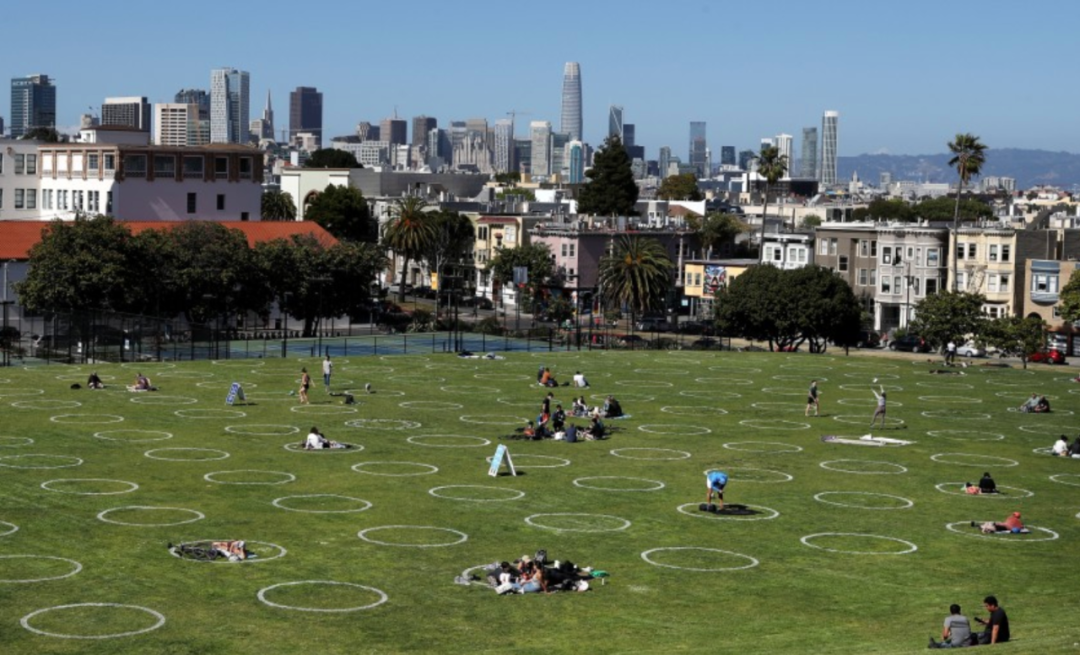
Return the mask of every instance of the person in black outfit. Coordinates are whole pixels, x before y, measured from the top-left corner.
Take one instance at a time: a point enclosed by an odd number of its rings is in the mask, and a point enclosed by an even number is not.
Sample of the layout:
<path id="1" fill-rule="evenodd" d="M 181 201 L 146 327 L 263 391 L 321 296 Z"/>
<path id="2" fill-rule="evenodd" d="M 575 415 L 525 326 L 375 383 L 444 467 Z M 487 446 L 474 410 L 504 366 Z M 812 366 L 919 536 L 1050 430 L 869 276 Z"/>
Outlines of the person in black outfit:
<path id="1" fill-rule="evenodd" d="M 562 405 L 557 403 L 555 411 L 551 416 L 552 430 L 556 432 L 563 430 L 566 418 L 566 414 L 562 407 Z"/>
<path id="2" fill-rule="evenodd" d="M 991 493 L 997 493 L 996 485 L 989 472 L 985 472 L 979 483 L 980 493 L 984 494 Z"/>
<path id="3" fill-rule="evenodd" d="M 984 598 L 984 606 L 990 613 L 988 621 L 978 618 L 974 619 L 987 628 L 979 636 L 979 644 L 984 645 L 1009 642 L 1010 636 L 1009 623 L 1005 610 L 999 606 L 996 597 L 991 595 Z"/>
<path id="4" fill-rule="evenodd" d="M 1073 457 L 1080 457 L 1080 436 L 1077 436 L 1073 443 L 1069 448 L 1069 455 Z"/>

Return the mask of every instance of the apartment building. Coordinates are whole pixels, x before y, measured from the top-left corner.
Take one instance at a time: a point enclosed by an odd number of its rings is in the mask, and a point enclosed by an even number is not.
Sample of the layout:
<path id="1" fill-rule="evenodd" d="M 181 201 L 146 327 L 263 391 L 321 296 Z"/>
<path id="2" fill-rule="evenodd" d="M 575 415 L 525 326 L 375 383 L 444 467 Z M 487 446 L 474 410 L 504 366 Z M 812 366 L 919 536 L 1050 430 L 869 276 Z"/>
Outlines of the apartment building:
<path id="1" fill-rule="evenodd" d="M 875 292 L 874 321 L 875 329 L 885 331 L 895 328 L 905 328 L 915 316 L 914 307 L 919 301 L 944 289 L 948 273 L 947 253 L 949 234 L 948 228 L 912 223 L 879 227 L 877 234 L 877 284 Z"/>
<path id="2" fill-rule="evenodd" d="M 43 142 L 33 140 L 11 139 L 0 139 L 0 221 L 17 220 L 34 220 L 40 217 L 38 170 L 39 166 L 38 149 Z"/>
<path id="3" fill-rule="evenodd" d="M 1023 306 L 1024 291 L 1022 283 L 1026 262 L 1033 259 L 1054 260 L 1058 258 L 1058 233 L 1053 230 L 1029 230 L 990 225 L 963 227 L 950 238 L 948 288 L 983 294 L 987 298 L 983 309 L 990 318 L 1017 315 Z M 955 282 L 951 270 L 953 248 L 957 259 L 957 268 Z"/>

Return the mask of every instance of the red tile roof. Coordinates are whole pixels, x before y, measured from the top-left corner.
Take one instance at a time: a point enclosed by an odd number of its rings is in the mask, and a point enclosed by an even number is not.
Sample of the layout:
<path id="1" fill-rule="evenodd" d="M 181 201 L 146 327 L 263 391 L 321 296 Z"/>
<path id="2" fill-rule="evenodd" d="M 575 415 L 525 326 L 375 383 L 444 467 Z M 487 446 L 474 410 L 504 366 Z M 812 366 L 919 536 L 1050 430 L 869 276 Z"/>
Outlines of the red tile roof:
<path id="1" fill-rule="evenodd" d="M 311 235 L 327 246 L 336 244 L 337 240 L 328 232 L 316 223 L 308 221 L 301 222 L 289 221 L 246 222 L 230 221 L 220 223 L 231 229 L 237 229 L 244 233 L 250 246 L 262 242 L 299 235 Z M 30 249 L 41 239 L 42 230 L 49 225 L 51 221 L 0 221 L 0 260 L 28 260 Z M 148 229 L 170 229 L 186 223 L 182 221 L 118 221 L 123 225 L 127 226 L 134 235 Z"/>

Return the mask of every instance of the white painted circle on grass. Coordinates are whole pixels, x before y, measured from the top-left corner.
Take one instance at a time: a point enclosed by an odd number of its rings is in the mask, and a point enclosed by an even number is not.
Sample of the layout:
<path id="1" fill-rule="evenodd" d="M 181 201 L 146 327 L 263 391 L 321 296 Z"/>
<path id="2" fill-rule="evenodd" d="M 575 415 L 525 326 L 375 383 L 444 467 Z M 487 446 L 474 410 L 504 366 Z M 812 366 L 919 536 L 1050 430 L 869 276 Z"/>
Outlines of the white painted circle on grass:
<path id="1" fill-rule="evenodd" d="M 45 393 L 43 389 L 0 389 L 0 397 L 19 397 L 43 395 Z"/>
<path id="2" fill-rule="evenodd" d="M 649 448 L 634 447 L 610 450 L 610 454 L 614 456 L 630 459 L 648 461 L 666 461 L 688 459 L 693 456 L 689 452 L 671 449 L 661 448 Z M 662 454 L 665 456 L 637 456 L 637 454 L 654 453 Z M 634 455 L 626 454 L 633 451 Z"/>
<path id="3" fill-rule="evenodd" d="M 867 420 L 866 416 L 854 415 L 838 415 L 833 417 L 833 419 L 839 422 L 850 424 L 861 424 L 865 425 Z M 904 420 L 886 416 L 886 427 L 895 427 L 906 424 Z M 880 418 L 875 421 L 875 425 L 880 423 Z"/>
<path id="4" fill-rule="evenodd" d="M 4 521 L 0 521 L 0 526 L 10 526 L 10 528 L 0 533 L 0 537 L 6 536 L 14 533 L 18 531 L 19 527 L 12 523 Z"/>
<path id="5" fill-rule="evenodd" d="M 763 369 L 750 367 L 741 367 L 733 365 L 722 365 L 714 365 L 708 366 L 709 370 L 729 373 L 744 374 L 754 374 L 761 373 Z M 689 356 L 696 361 L 700 358 L 696 355 L 689 355 Z"/>
<path id="6" fill-rule="evenodd" d="M 619 380 L 614 383 L 619 386 L 637 388 L 644 388 L 648 389 L 657 388 L 669 388 L 673 386 L 671 382 L 656 380 Z"/>
<path id="7" fill-rule="evenodd" d="M 319 580 L 307 580 L 292 582 L 280 583 L 260 589 L 257 595 L 259 601 L 271 607 L 295 611 L 326 613 L 339 613 L 359 611 L 371 609 L 387 602 L 388 598 L 386 593 L 376 588 L 347 582 Z M 298 585 L 326 585 L 343 586 L 372 592 L 379 597 L 375 602 L 364 605 L 340 608 L 319 608 L 296 606 L 272 602 L 266 598 L 266 593 L 275 589 Z"/>
<path id="8" fill-rule="evenodd" d="M 766 401 L 762 402 L 755 402 L 750 405 L 754 408 L 765 411 L 778 412 L 799 412 L 805 410 L 807 403 L 772 401 Z"/>
<path id="9" fill-rule="evenodd" d="M 377 430 L 412 430 L 420 428 L 422 425 L 420 422 L 414 421 L 391 419 L 356 419 L 345 422 L 346 427 Z"/>
<path id="10" fill-rule="evenodd" d="M 43 410 L 70 409 L 80 407 L 82 403 L 70 400 L 27 400 L 11 402 L 11 406 L 20 409 Z"/>
<path id="11" fill-rule="evenodd" d="M 355 464 L 351 467 L 355 472 L 387 477 L 408 477 L 433 474 L 439 471 L 438 467 L 428 464 L 403 461 L 369 461 Z M 403 466 L 422 467 L 426 470 L 420 472 L 406 473 L 382 473 L 363 469 L 373 466 Z"/>
<path id="12" fill-rule="evenodd" d="M 183 405 L 194 404 L 199 401 L 195 398 L 180 396 L 160 395 L 156 394 L 152 395 L 144 395 L 133 396 L 129 401 L 136 404 L 151 405 Z"/>
<path id="13" fill-rule="evenodd" d="M 230 453 L 221 450 L 215 449 L 188 447 L 174 447 L 172 448 L 161 448 L 149 450 L 144 453 L 144 456 L 153 459 L 165 461 L 182 462 L 197 462 L 222 460 L 230 457 Z M 187 452 L 195 454 L 202 454 L 191 457 L 179 456 L 170 457 L 161 455 L 164 453 L 175 455 Z"/>
<path id="14" fill-rule="evenodd" d="M 146 430 L 128 429 L 130 430 L 122 430 L 104 431 L 96 433 L 92 436 L 99 439 L 133 443 L 160 441 L 172 438 L 174 435 L 170 432 Z M 131 435 L 130 437 L 123 435 Z"/>
<path id="15" fill-rule="evenodd" d="M 686 515 L 697 518 L 701 518 L 717 520 L 729 520 L 746 522 L 751 521 L 771 520 L 780 516 L 780 512 L 774 509 L 756 505 L 744 505 L 749 509 L 768 512 L 768 514 L 758 515 L 726 515 L 700 511 L 698 503 L 687 503 L 677 507 L 677 511 Z"/>
<path id="16" fill-rule="evenodd" d="M 829 552 L 856 555 L 900 555 L 913 553 L 918 550 L 917 544 L 898 538 L 870 534 L 826 532 L 804 536 L 800 540 L 804 545 Z M 903 550 L 890 552 L 878 551 L 860 551 L 829 548 L 812 544 L 811 540 L 822 537 L 854 537 L 864 539 L 882 540 L 899 543 L 907 547 Z"/>
<path id="17" fill-rule="evenodd" d="M 312 405 L 297 405 L 290 408 L 291 412 L 305 415 L 326 416 L 335 416 L 340 415 L 353 414 L 358 412 L 358 408 L 342 405 Z"/>
<path id="18" fill-rule="evenodd" d="M 453 500 L 475 502 L 503 502 L 516 500 L 525 497 L 525 492 L 512 489 L 506 489 L 499 487 L 479 485 L 449 485 L 432 488 L 427 492 L 435 497 Z M 512 494 L 508 497 L 469 497 L 457 496 L 445 492 L 448 490 L 493 490 L 500 493 L 507 493 Z"/>
<path id="19" fill-rule="evenodd" d="M 224 431 L 234 434 L 250 436 L 284 436 L 297 433 L 301 430 L 295 426 L 272 424 L 250 424 L 248 425 L 242 425 L 226 426 Z"/>
<path id="20" fill-rule="evenodd" d="M 525 401 L 514 400 L 502 398 L 497 398 L 496 401 L 501 404 L 509 406 L 516 407 L 538 408 L 539 403 L 535 400 Z"/>
<path id="21" fill-rule="evenodd" d="M 806 397 L 809 392 L 805 389 L 781 388 L 775 387 L 767 387 L 762 388 L 762 392 L 774 396 L 801 396 Z"/>
<path id="22" fill-rule="evenodd" d="M 623 518 L 609 515 L 581 513 L 543 513 L 531 515 L 525 518 L 525 523 L 533 527 L 561 532 L 579 532 L 583 533 L 614 532 L 625 530 L 631 526 L 631 522 Z M 555 525 L 545 524 L 537 519 L 554 519 Z M 559 527 L 559 520 L 564 520 L 567 527 Z"/>
<path id="23" fill-rule="evenodd" d="M 711 415 L 719 416 L 728 414 L 727 410 L 718 407 L 702 406 L 665 406 L 661 408 L 661 412 L 677 415 L 688 415 L 692 416 Z"/>
<path id="24" fill-rule="evenodd" d="M 570 460 L 553 456 L 532 454 L 524 454 L 520 453 L 513 456 L 514 466 L 521 469 L 530 468 L 557 468 L 569 466 L 571 462 Z M 532 460 L 553 461 L 558 462 L 553 464 L 527 464 Z M 487 457 L 485 461 L 491 462 L 492 457 Z"/>
<path id="25" fill-rule="evenodd" d="M 121 422 L 125 420 L 123 416 L 108 414 L 62 414 L 50 418 L 50 421 L 62 424 L 74 424 L 87 425 L 117 423 Z"/>
<path id="26" fill-rule="evenodd" d="M 365 448 L 363 445 L 346 442 L 336 442 L 348 447 L 342 448 L 331 448 L 309 449 L 305 448 L 306 440 L 304 443 L 292 442 L 284 444 L 283 448 L 291 452 L 306 453 L 354 453 L 363 451 Z"/>
<path id="27" fill-rule="evenodd" d="M 848 362 L 844 365 L 849 368 L 882 370 L 899 368 L 894 364 L 889 364 L 878 362 Z"/>
<path id="28" fill-rule="evenodd" d="M 183 557 L 182 554 L 170 549 L 169 553 L 178 559 L 195 562 L 217 564 L 247 564 L 271 561 L 282 558 L 287 554 L 287 550 L 280 545 L 264 541 L 250 540 L 245 540 L 245 550 L 255 553 L 256 557 L 250 557 L 240 560 L 231 560 L 227 558 L 204 559 Z M 199 539 L 190 541 L 200 543 L 227 542 L 227 539 Z M 272 556 L 264 553 L 266 552 L 273 552 Z M 248 547 L 256 544 L 255 548 Z"/>
<path id="29" fill-rule="evenodd" d="M 740 442 L 731 442 L 723 444 L 724 448 L 731 450 L 747 452 L 761 452 L 778 454 L 803 452 L 803 447 L 782 442 L 758 441 L 742 441 Z"/>
<path id="30" fill-rule="evenodd" d="M 596 490 L 618 492 L 644 492 L 657 491 L 665 488 L 665 483 L 660 481 L 642 478 L 615 476 L 593 476 L 574 479 L 573 484 L 578 487 L 592 490 Z M 649 486 L 604 486 L 603 481 L 616 481 L 614 480 L 629 481 L 632 483 L 644 483 Z"/>
<path id="31" fill-rule="evenodd" d="M 812 497 L 819 502 L 842 507 L 871 510 L 900 510 L 914 507 L 914 502 L 906 498 L 889 494 L 853 491 L 827 491 L 816 494 Z M 897 506 L 872 506 L 855 502 L 844 502 L 833 499 L 828 501 L 825 497 L 835 497 L 837 496 L 863 498 L 870 498 L 887 499 L 903 503 Z"/>
<path id="32" fill-rule="evenodd" d="M 211 360 L 211 364 L 217 366 L 239 368 L 248 368 L 265 366 L 265 360 L 259 359 L 250 360 L 248 359 L 232 359 L 230 360 Z"/>
<path id="33" fill-rule="evenodd" d="M 463 415 L 459 417 L 461 421 L 472 424 L 506 426 L 519 426 L 527 422 L 527 419 L 515 416 L 492 414 L 494 415 Z"/>
<path id="34" fill-rule="evenodd" d="M 95 478 L 76 478 L 72 479 L 57 479 L 51 480 L 41 483 L 40 487 L 47 490 L 62 493 L 77 495 L 118 495 L 132 492 L 140 488 L 137 483 L 117 479 Z M 66 484 L 77 485 L 84 483 L 96 483 L 109 483 L 123 485 L 127 485 L 128 488 L 117 491 L 71 491 L 55 488 L 50 485 L 58 485 L 62 486 Z"/>
<path id="35" fill-rule="evenodd" d="M 634 370 L 633 372 L 641 375 L 654 376 L 679 375 L 687 375 L 689 371 L 682 369 L 663 369 L 639 368 Z"/>
<path id="36" fill-rule="evenodd" d="M 618 398 L 625 402 L 650 402 L 654 400 L 655 396 L 633 393 L 619 393 Z M 603 400 L 607 398 L 607 394 L 592 394 L 589 398 L 597 400 Z"/>
<path id="37" fill-rule="evenodd" d="M 34 444 L 34 439 L 27 437 L 20 437 L 0 436 L 0 447 L 19 447 Z"/>
<path id="38" fill-rule="evenodd" d="M 518 374 L 492 373 L 478 373 L 473 375 L 474 377 L 481 380 L 504 381 L 525 381 L 531 379 L 527 376 Z"/>
<path id="39" fill-rule="evenodd" d="M 361 540 L 378 545 L 421 548 L 449 547 L 463 543 L 469 539 L 467 533 L 448 528 L 432 526 L 397 525 L 388 525 L 369 528 L 360 531 L 356 534 Z M 380 541 L 369 537 L 368 534 L 385 530 L 420 531 L 433 531 L 450 533 L 458 536 L 458 540 L 442 543 L 412 543 Z"/>
<path id="40" fill-rule="evenodd" d="M 420 410 L 450 410 L 463 409 L 463 405 L 456 403 L 440 401 L 407 401 L 398 404 L 401 408 Z"/>
<path id="41" fill-rule="evenodd" d="M 652 434 L 693 436 L 698 435 L 710 434 L 712 430 L 708 428 L 700 426 L 681 425 L 671 424 L 648 424 L 638 426 L 638 430 L 644 432 Z"/>
<path id="42" fill-rule="evenodd" d="M 992 441 L 1005 439 L 1005 435 L 997 433 L 992 433 L 983 431 L 965 430 L 933 430 L 927 432 L 927 436 L 944 438 L 965 441 Z"/>
<path id="43" fill-rule="evenodd" d="M 966 383 L 953 383 L 941 381 L 942 382 L 929 382 L 921 381 L 916 383 L 917 386 L 933 389 L 960 390 L 969 390 L 974 389 L 974 385 Z"/>
<path id="44" fill-rule="evenodd" d="M 819 382 L 827 382 L 829 378 L 823 377 L 814 377 L 806 375 L 787 374 L 773 375 L 772 379 L 785 382 L 807 382 L 812 380 L 816 380 Z"/>
<path id="45" fill-rule="evenodd" d="M 63 579 L 74 576 L 82 570 L 82 564 L 74 560 L 61 557 L 32 554 L 18 554 L 14 555 L 0 555 L 0 560 L 29 559 L 35 559 L 57 561 L 64 562 L 73 565 L 73 569 L 69 572 L 62 575 L 34 578 L 22 579 L 0 579 L 0 583 L 21 584 L 25 584 Z"/>
<path id="46" fill-rule="evenodd" d="M 166 620 L 164 615 L 152 609 L 140 606 L 114 603 L 77 603 L 43 608 L 30 613 L 20 619 L 20 624 L 28 631 L 45 636 L 66 639 L 108 639 L 119 638 L 144 634 L 157 629 L 165 624 Z M 155 618 L 155 623 L 147 628 L 126 632 L 97 635 L 85 635 L 50 632 L 31 627 L 30 622 L 34 617 L 49 612 L 68 609 L 88 607 L 103 608 L 116 608 L 140 611 L 149 614 Z"/>
<path id="47" fill-rule="evenodd" d="M 370 502 L 363 499 L 335 494 L 304 494 L 277 498 L 272 501 L 272 505 L 281 509 L 289 511 L 305 513 L 325 514 L 338 513 L 356 513 L 365 511 L 373 506 Z M 317 510 L 319 509 L 303 509 L 287 506 L 285 502 L 292 499 L 329 499 L 327 498 L 341 499 L 362 504 L 362 507 L 349 509 Z"/>
<path id="48" fill-rule="evenodd" d="M 417 445 L 430 447 L 449 448 L 458 448 L 481 447 L 490 445 L 491 441 L 485 438 L 473 436 L 459 435 L 443 435 L 415 435 L 407 438 L 407 442 Z M 443 440 L 443 443 L 425 443 L 425 440 Z"/>
<path id="49" fill-rule="evenodd" d="M 1073 486 L 1080 486 L 1080 474 L 1056 474 L 1050 476 L 1050 480 L 1062 484 Z"/>
<path id="50" fill-rule="evenodd" d="M 39 454 L 28 454 L 24 455 L 12 455 L 0 457 L 0 466 L 9 468 L 22 469 L 54 469 L 75 467 L 83 464 L 83 459 L 72 456 Z M 50 460 L 58 460 L 67 461 L 68 463 L 48 465 L 19 464 L 9 463 L 12 461 L 29 462 L 38 461 L 47 461 Z"/>
<path id="51" fill-rule="evenodd" d="M 417 375 L 399 375 L 386 378 L 393 381 L 404 383 L 410 385 L 415 385 L 425 389 L 428 385 L 445 382 L 447 378 L 439 377 L 432 377 Z"/>
<path id="52" fill-rule="evenodd" d="M 1019 462 L 1006 458 L 976 454 L 952 453 L 938 453 L 929 457 L 933 461 L 958 466 L 965 466 L 981 468 L 996 467 L 1014 467 L 1019 465 Z M 955 461 L 958 459 L 962 461 Z"/>
<path id="53" fill-rule="evenodd" d="M 475 394 L 495 394 L 500 392 L 501 390 L 497 388 L 469 385 L 458 385 L 456 386 L 444 386 L 440 387 L 440 390 L 446 393 Z"/>
<path id="54" fill-rule="evenodd" d="M 1074 433 L 1077 431 L 1077 427 L 1057 425 L 1027 425 L 1018 427 L 1020 430 L 1029 433 L 1047 435 L 1055 437 L 1065 434 Z"/>
<path id="55" fill-rule="evenodd" d="M 123 506 L 104 510 L 97 515 L 98 519 L 105 522 L 119 525 L 141 527 L 164 527 L 180 525 L 191 523 L 205 519 L 205 515 L 198 511 L 185 508 L 150 506 Z M 194 518 L 166 523 L 138 523 L 121 521 L 114 519 L 106 518 L 107 514 L 119 511 L 160 511 L 183 512 L 194 515 Z"/>
<path id="56" fill-rule="evenodd" d="M 244 418 L 247 416 L 245 412 L 237 410 L 225 409 L 183 409 L 174 411 L 175 415 L 182 418 L 195 419 L 233 419 Z"/>
<path id="57" fill-rule="evenodd" d="M 724 391 L 702 390 L 683 390 L 678 393 L 683 396 L 697 398 L 704 398 L 712 400 L 716 400 L 737 399 L 742 397 L 742 394 L 736 392 Z"/>
<path id="58" fill-rule="evenodd" d="M 245 391 L 256 388 L 260 385 L 256 383 L 248 381 L 235 381 L 222 380 L 220 381 L 214 381 L 200 382 L 196 383 L 196 386 L 201 388 L 216 389 L 223 391 L 230 391 L 233 383 L 238 383 Z"/>
<path id="59" fill-rule="evenodd" d="M 926 395 L 928 396 L 919 396 L 918 399 L 925 402 L 933 402 L 947 404 L 978 404 L 983 403 L 981 399 L 957 396 Z"/>
<path id="60" fill-rule="evenodd" d="M 841 459 L 822 462 L 818 466 L 827 470 L 854 474 L 877 475 L 902 474 L 907 472 L 908 468 L 891 462 L 869 460 Z M 859 466 L 868 467 L 879 467 L 878 470 L 871 470 L 867 468 L 858 469 Z M 892 467 L 893 470 L 889 470 L 885 467 Z M 850 468 L 843 468 L 847 464 Z"/>
<path id="61" fill-rule="evenodd" d="M 754 384 L 753 379 L 740 378 L 718 377 L 699 377 L 694 380 L 695 382 L 705 384 L 711 384 L 721 386 L 745 386 Z"/>
<path id="62" fill-rule="evenodd" d="M 289 483 L 296 480 L 296 476 L 290 473 L 285 472 L 249 469 L 238 469 L 240 470 L 218 471 L 208 473 L 203 476 L 205 480 L 220 484 L 245 485 L 277 485 Z M 218 480 L 215 476 L 226 475 L 238 475 L 250 474 L 261 474 L 268 477 L 277 475 L 280 479 L 276 480 L 268 479 L 264 480 L 244 481 L 238 481 Z"/>
<path id="63" fill-rule="evenodd" d="M 876 406 L 876 400 L 871 397 L 869 398 L 845 398 L 836 400 L 837 404 L 847 406 L 858 406 L 868 408 L 872 408 Z M 903 403 L 898 402 L 893 400 L 889 400 L 887 405 L 891 408 L 904 407 Z"/>
<path id="64" fill-rule="evenodd" d="M 864 381 L 865 384 L 872 384 L 872 379 L 885 380 L 897 380 L 901 377 L 896 374 L 880 374 L 858 373 L 845 373 L 844 375 L 846 378 Z"/>
<path id="65" fill-rule="evenodd" d="M 199 379 L 215 377 L 215 373 L 195 371 L 173 370 L 169 370 L 156 374 L 160 377 L 184 379 Z"/>
<path id="66" fill-rule="evenodd" d="M 752 428 L 766 430 L 784 430 L 788 431 L 810 429 L 810 424 L 806 423 L 776 419 L 748 419 L 740 421 L 740 425 Z"/>
<path id="67" fill-rule="evenodd" d="M 952 532 L 966 536 L 995 540 L 1001 542 L 1020 543 L 1024 542 L 1028 543 L 1058 540 L 1060 534 L 1047 528 L 1029 525 L 1025 526 L 1031 532 L 1027 534 L 1015 534 L 1005 531 L 989 534 L 984 534 L 975 527 L 971 527 L 971 521 L 961 521 L 946 524 L 945 528 Z M 1047 536 L 1034 538 L 1031 533 L 1041 532 Z M 987 521 L 975 520 L 976 526 Z M 960 526 L 968 530 L 959 530 Z"/>
<path id="68" fill-rule="evenodd" d="M 839 388 L 848 391 L 857 391 L 870 392 L 871 390 L 875 391 L 879 391 L 883 386 L 886 392 L 898 392 L 903 391 L 903 387 L 898 385 L 886 384 L 876 384 L 870 383 L 868 384 L 847 384 L 839 385 Z"/>
<path id="69" fill-rule="evenodd" d="M 753 467 L 743 467 L 727 467 L 725 470 L 734 477 L 737 477 L 738 482 L 774 484 L 779 483 L 789 482 L 794 479 L 792 475 L 779 471 L 772 470 Z M 737 476 L 734 474 L 738 472 Z"/>
<path id="70" fill-rule="evenodd" d="M 982 498 L 993 498 L 1014 500 L 1020 498 L 1026 498 L 1035 495 L 1034 492 L 1019 488 L 1002 485 L 997 485 L 997 490 L 1005 490 L 1001 493 L 977 494 L 969 494 L 965 492 L 965 482 L 948 482 L 935 485 L 935 488 L 943 493 L 954 495 L 972 496 Z"/>
<path id="71" fill-rule="evenodd" d="M 696 547 L 664 547 L 651 549 L 641 553 L 641 558 L 646 562 L 652 565 L 665 568 L 695 572 L 720 572 L 744 570 L 758 566 L 760 561 L 750 556 L 735 552 L 712 548 Z M 693 551 L 713 553 L 718 553 L 726 557 L 732 557 L 750 561 L 747 565 L 735 566 L 712 567 L 708 568 L 679 566 L 670 564 L 666 564 L 650 559 L 654 554 L 662 552 L 670 552 L 672 551 Z"/>

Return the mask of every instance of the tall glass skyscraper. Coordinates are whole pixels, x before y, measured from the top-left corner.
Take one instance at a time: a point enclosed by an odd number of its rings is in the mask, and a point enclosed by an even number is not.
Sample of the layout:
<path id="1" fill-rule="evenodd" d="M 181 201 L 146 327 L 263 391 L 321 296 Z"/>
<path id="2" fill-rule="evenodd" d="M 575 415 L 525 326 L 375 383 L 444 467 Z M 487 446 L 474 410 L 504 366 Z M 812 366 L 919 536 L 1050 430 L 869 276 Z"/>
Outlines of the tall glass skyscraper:
<path id="1" fill-rule="evenodd" d="M 709 175 L 707 157 L 706 123 L 702 121 L 691 121 L 690 126 L 689 156 L 688 163 L 697 169 L 697 176 L 702 177 Z"/>
<path id="2" fill-rule="evenodd" d="M 289 138 L 290 142 L 294 142 L 298 133 L 313 133 L 316 138 L 316 143 L 321 146 L 323 133 L 323 94 L 314 87 L 308 87 L 300 86 L 290 93 L 290 107 Z"/>
<path id="3" fill-rule="evenodd" d="M 580 140 L 582 136 L 582 95 L 580 65 L 576 62 L 566 62 L 564 69 L 564 76 L 562 90 L 562 102 L 560 128 L 561 133 L 569 135 L 571 140 Z"/>
<path id="4" fill-rule="evenodd" d="M 824 112 L 822 123 L 822 150 L 820 174 L 820 181 L 823 187 L 837 184 L 837 154 L 838 132 L 838 122 L 839 112 L 830 110 Z"/>
<path id="5" fill-rule="evenodd" d="M 787 176 L 791 177 L 794 171 L 793 152 L 793 136 L 786 134 L 779 134 L 774 139 L 774 143 L 778 150 L 780 155 L 786 157 L 787 165 Z"/>
<path id="6" fill-rule="evenodd" d="M 817 179 L 818 175 L 817 165 L 818 155 L 818 129 L 815 127 L 805 127 L 802 131 L 801 164 L 799 175 L 803 179 Z"/>
<path id="7" fill-rule="evenodd" d="M 502 119 L 495 122 L 494 129 L 494 140 L 493 165 L 496 172 L 500 173 L 514 171 L 514 122 L 509 119 Z"/>
<path id="8" fill-rule="evenodd" d="M 536 176 L 547 176 L 551 174 L 551 149 L 552 131 L 550 121 L 531 121 L 530 126 L 531 146 L 531 175 Z"/>
<path id="9" fill-rule="evenodd" d="M 211 75 L 210 104 L 210 143 L 247 143 L 250 118 L 250 75 L 247 71 L 225 68 L 212 70 Z"/>
<path id="10" fill-rule="evenodd" d="M 609 108 L 609 125 L 608 136 L 617 136 L 620 140 L 624 137 L 623 126 L 623 106 L 611 105 Z"/>
<path id="11" fill-rule="evenodd" d="M 11 137 L 20 138 L 27 132 L 38 127 L 56 127 L 56 88 L 47 75 L 36 74 L 11 80 L 11 94 L 10 98 L 11 110 L 10 120 Z"/>

